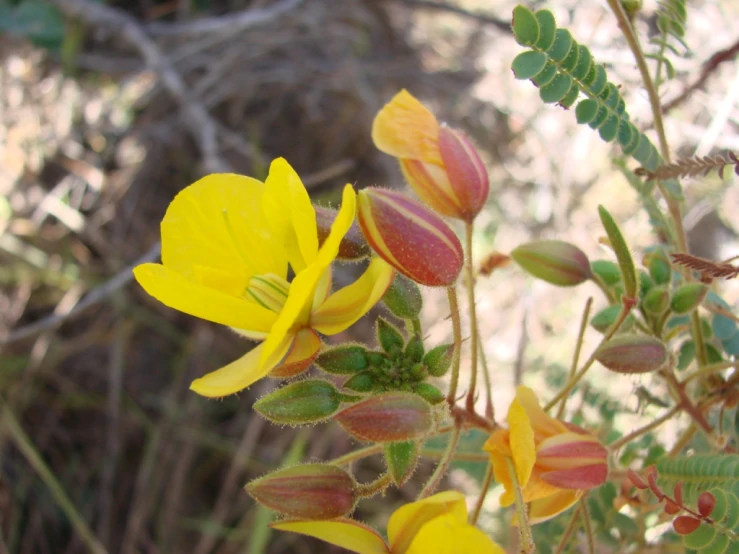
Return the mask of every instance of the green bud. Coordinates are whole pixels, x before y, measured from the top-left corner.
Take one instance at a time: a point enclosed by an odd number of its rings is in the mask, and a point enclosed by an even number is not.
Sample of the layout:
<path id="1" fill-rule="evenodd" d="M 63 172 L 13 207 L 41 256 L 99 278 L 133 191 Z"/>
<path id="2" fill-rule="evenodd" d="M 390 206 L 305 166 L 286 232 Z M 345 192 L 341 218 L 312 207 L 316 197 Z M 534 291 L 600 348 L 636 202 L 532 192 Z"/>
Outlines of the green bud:
<path id="1" fill-rule="evenodd" d="M 416 362 L 410 369 L 409 373 L 412 378 L 416 380 L 422 380 L 427 374 L 427 369 L 422 362 Z"/>
<path id="2" fill-rule="evenodd" d="M 414 335 L 409 341 L 406 347 L 405 353 L 412 363 L 416 363 L 420 362 L 423 358 L 424 354 L 424 345 L 422 340 L 418 335 Z"/>
<path id="3" fill-rule="evenodd" d="M 598 348 L 594 354 L 595 359 L 607 368 L 615 372 L 629 374 L 636 374 L 654 371 L 663 366 L 667 360 L 667 350 L 664 344 L 656 338 L 647 335 L 625 334 L 616 336 Z"/>
<path id="4" fill-rule="evenodd" d="M 405 343 L 404 339 L 400 331 L 386 320 L 382 318 L 379 318 L 376 325 L 378 341 L 382 348 L 386 353 L 391 354 L 398 351 L 402 351 Z"/>
<path id="5" fill-rule="evenodd" d="M 568 243 L 557 240 L 542 240 L 519 246 L 511 252 L 511 257 L 526 271 L 533 276 L 554 285 L 561 286 L 572 286 L 577 285 L 590 278 L 592 274 L 587 256 L 577 247 Z"/>
<path id="6" fill-rule="evenodd" d="M 606 260 L 598 260 L 591 262 L 591 267 L 592 273 L 600 277 L 603 282 L 609 287 L 614 285 L 620 281 L 621 277 L 621 273 L 619 267 L 616 263 Z"/>
<path id="7" fill-rule="evenodd" d="M 661 315 L 666 311 L 670 304 L 670 296 L 667 287 L 663 285 L 659 285 L 652 288 L 644 297 L 642 303 L 642 307 L 649 313 L 653 315 Z"/>
<path id="8" fill-rule="evenodd" d="M 671 278 L 672 271 L 669 262 L 663 257 L 661 252 L 655 252 L 650 256 L 648 270 L 649 268 L 649 273 L 655 282 L 660 285 L 669 283 Z"/>
<path id="9" fill-rule="evenodd" d="M 622 308 L 620 304 L 615 304 L 603 309 L 598 312 L 592 317 L 590 322 L 591 326 L 601 333 L 605 333 L 615 322 L 621 312 Z"/>
<path id="10" fill-rule="evenodd" d="M 349 434 L 360 440 L 372 442 L 388 442 L 403 441 L 421 438 L 427 435 L 433 424 L 433 416 L 431 408 L 428 403 L 415 394 L 403 392 L 389 392 L 367 398 L 349 406 L 336 414 L 335 419 L 344 429 Z"/>
<path id="11" fill-rule="evenodd" d="M 421 292 L 417 284 L 400 273 L 396 273 L 394 280 L 383 297 L 382 301 L 395 316 L 405 319 L 415 319 L 419 317 L 423 303 Z"/>
<path id="12" fill-rule="evenodd" d="M 370 391 L 374 389 L 377 383 L 371 372 L 362 372 L 353 376 L 344 383 L 343 387 L 347 389 L 362 393 Z"/>
<path id="13" fill-rule="evenodd" d="M 674 313 L 679 314 L 686 314 L 691 312 L 697 308 L 706 296 L 708 289 L 706 285 L 699 283 L 689 283 L 679 287 L 673 295 L 671 303 L 671 308 Z"/>
<path id="14" fill-rule="evenodd" d="M 359 345 L 347 344 L 328 349 L 319 354 L 315 361 L 316 365 L 324 371 L 333 374 L 352 374 L 367 369 L 369 365 L 367 348 Z"/>
<path id="15" fill-rule="evenodd" d="M 381 368 L 389 362 L 388 356 L 381 352 L 368 351 L 367 354 L 367 358 L 370 366 L 374 368 Z"/>
<path id="16" fill-rule="evenodd" d="M 291 517 L 300 519 L 321 520 L 337 518 L 352 512 L 358 499 L 356 492 L 356 483 L 350 474 L 340 467 L 324 464 L 304 464 L 275 471 L 246 485 L 245 489 L 256 501 L 270 509 Z"/>
<path id="17" fill-rule="evenodd" d="M 641 10 L 642 6 L 642 0 L 620 0 L 625 12 L 631 17 L 632 17 Z"/>
<path id="18" fill-rule="evenodd" d="M 414 391 L 425 400 L 431 404 L 434 405 L 444 401 L 445 396 L 439 389 L 432 385 L 427 383 L 420 383 L 414 387 Z"/>
<path id="19" fill-rule="evenodd" d="M 694 341 L 688 340 L 683 343 L 680 348 L 678 356 L 677 367 L 678 370 L 684 370 L 688 367 L 695 357 L 696 351 L 696 346 Z"/>
<path id="20" fill-rule="evenodd" d="M 403 442 L 393 442 L 385 444 L 384 451 L 384 456 L 388 471 L 397 487 L 401 487 L 412 475 L 417 465 L 420 455 L 421 445 L 419 441 L 405 441 Z"/>
<path id="21" fill-rule="evenodd" d="M 331 383 L 320 380 L 304 380 L 287 385 L 259 399 L 253 406 L 258 413 L 267 419 L 276 423 L 293 425 L 300 424 L 313 423 L 327 419 L 339 409 L 342 399 L 342 395 Z"/>
<path id="22" fill-rule="evenodd" d="M 632 298 L 636 298 L 637 292 L 637 275 L 635 266 L 629 249 L 617 224 L 608 211 L 604 207 L 600 206 L 598 208 L 601 221 L 606 232 L 611 245 L 616 255 L 621 272 L 626 296 Z"/>
<path id="23" fill-rule="evenodd" d="M 454 351 L 454 344 L 444 344 L 436 347 L 430 350 L 423 358 L 423 363 L 427 368 L 430 375 L 436 377 L 442 376 L 450 369 Z"/>
<path id="24" fill-rule="evenodd" d="M 655 283 L 649 274 L 645 272 L 640 270 L 638 273 L 639 283 L 639 289 L 640 297 L 644 297 L 655 285 Z"/>

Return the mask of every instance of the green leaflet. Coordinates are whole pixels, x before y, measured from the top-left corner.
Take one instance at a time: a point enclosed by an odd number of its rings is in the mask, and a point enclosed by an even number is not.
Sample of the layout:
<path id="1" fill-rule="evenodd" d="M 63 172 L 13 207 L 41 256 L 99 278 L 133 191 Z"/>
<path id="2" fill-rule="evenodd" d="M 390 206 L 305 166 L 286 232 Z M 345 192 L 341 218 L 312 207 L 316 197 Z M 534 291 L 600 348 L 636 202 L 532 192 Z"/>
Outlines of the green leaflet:
<path id="1" fill-rule="evenodd" d="M 512 29 L 517 42 L 528 49 L 516 57 L 511 65 L 516 79 L 530 79 L 538 87 L 541 100 L 546 103 L 556 103 L 568 109 L 577 102 L 581 92 L 587 97 L 576 104 L 575 113 L 579 124 L 588 124 L 606 142 L 616 141 L 627 155 L 631 155 L 649 170 L 653 170 L 663 162 L 651 140 L 631 122 L 624 100 L 617 86 L 609 82 L 604 65 L 596 63 L 587 47 L 578 43 L 567 29 L 557 28 L 555 18 L 550 10 L 532 11 L 522 4 L 513 9 Z M 683 5 L 685 0 L 675 0 Z"/>
<path id="2" fill-rule="evenodd" d="M 689 49 L 684 39 L 687 20 L 686 0 L 663 0 L 658 2 L 659 6 L 655 16 L 659 33 L 650 39 L 650 43 L 656 47 L 656 51 L 647 55 L 646 57 L 657 60 L 665 66 L 666 74 L 669 79 L 674 78 L 675 74 L 672 62 L 664 53 L 668 50 L 677 56 L 684 57 Z M 680 45 L 682 52 L 675 46 L 676 43 Z"/>

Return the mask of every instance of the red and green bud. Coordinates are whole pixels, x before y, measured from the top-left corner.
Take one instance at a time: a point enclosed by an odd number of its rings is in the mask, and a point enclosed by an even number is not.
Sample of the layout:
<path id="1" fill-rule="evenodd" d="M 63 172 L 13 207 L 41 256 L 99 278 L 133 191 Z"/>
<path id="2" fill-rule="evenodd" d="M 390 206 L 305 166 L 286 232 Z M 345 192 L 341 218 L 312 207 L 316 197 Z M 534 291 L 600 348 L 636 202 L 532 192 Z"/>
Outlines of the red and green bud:
<path id="1" fill-rule="evenodd" d="M 345 261 L 353 261 L 360 260 L 370 255 L 370 248 L 356 222 L 354 222 L 340 243 L 337 259 Z M 319 244 L 323 243 L 330 233 L 330 229 L 338 213 L 337 210 L 320 206 L 314 206 L 316 216 L 317 232 Z"/>
<path id="2" fill-rule="evenodd" d="M 398 192 L 379 188 L 367 188 L 358 193 L 358 216 L 360 226 L 368 242 L 378 255 L 405 276 L 420 284 L 430 286 L 450 286 L 455 283 L 463 265 L 464 255 L 460 241 L 451 229 L 441 218 L 425 207 Z"/>
<path id="3" fill-rule="evenodd" d="M 389 392 L 362 400 L 342 410 L 335 416 L 335 420 L 343 427 L 346 432 L 360 440 L 372 442 L 387 442 L 404 441 L 421 438 L 427 435 L 433 424 L 433 416 L 431 406 L 417 395 L 413 393 L 399 392 Z"/>
<path id="4" fill-rule="evenodd" d="M 315 360 L 316 365 L 325 372 L 332 374 L 354 374 L 369 368 L 368 351 L 364 346 L 353 344 L 345 344 L 326 350 L 319 354 Z"/>
<path id="5" fill-rule="evenodd" d="M 558 286 L 572 286 L 577 285 L 592 277 L 589 261 L 585 253 L 575 246 L 559 240 L 542 240 L 519 246 L 510 254 L 514 261 L 532 276 Z"/>
<path id="6" fill-rule="evenodd" d="M 594 354 L 595 359 L 607 368 L 618 373 L 635 374 L 651 372 L 660 368 L 666 363 L 668 354 L 665 345 L 657 339 L 646 335 L 627 334 L 614 337 L 598 348 Z"/>
<path id="7" fill-rule="evenodd" d="M 331 383 L 320 380 L 306 380 L 287 385 L 259 399 L 254 405 L 254 410 L 267 419 L 276 423 L 294 425 L 319 422 L 328 418 L 338 410 L 344 397 Z"/>
<path id="8" fill-rule="evenodd" d="M 489 192 L 489 180 L 487 170 L 475 146 L 461 133 L 442 124 L 439 133 L 438 142 L 440 154 L 445 167 L 450 187 L 450 192 L 454 198 L 454 204 L 458 209 L 458 213 L 455 217 L 471 222 L 481 210 L 487 199 Z"/>
<path id="9" fill-rule="evenodd" d="M 603 484 L 607 480 L 608 468 L 607 459 L 608 451 L 595 437 L 585 432 L 571 432 L 551 436 L 537 444 L 536 453 L 536 467 L 541 471 L 540 478 L 547 483 L 558 488 L 585 490 L 597 487 Z"/>
<path id="10" fill-rule="evenodd" d="M 430 350 L 423 358 L 423 363 L 427 368 L 430 375 L 436 377 L 441 377 L 449 370 L 453 358 L 454 350 L 454 344 L 444 344 L 436 347 Z"/>
<path id="11" fill-rule="evenodd" d="M 384 451 L 384 456 L 388 471 L 397 487 L 401 487 L 412 475 L 418 463 L 420 455 L 421 445 L 420 441 L 405 441 L 403 442 L 394 442 L 385 444 Z"/>
<path id="12" fill-rule="evenodd" d="M 699 283 L 689 283 L 679 287 L 675 292 L 672 298 L 671 305 L 672 311 L 677 314 L 686 314 L 691 312 L 699 306 L 707 294 L 708 288 L 706 285 Z"/>
<path id="13" fill-rule="evenodd" d="M 396 273 L 394 280 L 383 297 L 382 301 L 386 306 L 395 316 L 405 319 L 416 319 L 419 317 L 423 304 L 421 292 L 417 284 L 403 275 Z"/>
<path id="14" fill-rule="evenodd" d="M 270 509 L 293 518 L 323 520 L 341 517 L 353 511 L 357 501 L 356 484 L 352 476 L 340 467 L 324 464 L 304 464 L 275 471 L 246 485 L 245 489 L 256 501 Z"/>

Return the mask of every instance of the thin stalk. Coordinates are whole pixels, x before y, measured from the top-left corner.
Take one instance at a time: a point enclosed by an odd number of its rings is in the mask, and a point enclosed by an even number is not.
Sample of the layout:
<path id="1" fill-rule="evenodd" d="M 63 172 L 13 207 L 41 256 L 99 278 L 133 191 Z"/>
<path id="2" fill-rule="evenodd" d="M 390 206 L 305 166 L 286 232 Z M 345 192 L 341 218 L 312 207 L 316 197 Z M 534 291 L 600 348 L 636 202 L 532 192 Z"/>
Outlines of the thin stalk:
<path id="1" fill-rule="evenodd" d="M 530 554 L 534 552 L 535 548 L 529 522 L 526 504 L 524 501 L 520 485 L 517 477 L 512 459 L 506 456 L 506 461 L 509 473 L 514 486 L 516 511 L 518 518 L 518 522 L 520 537 L 520 552 L 523 554 Z"/>
<path id="2" fill-rule="evenodd" d="M 456 397 L 459 378 L 461 355 L 462 342 L 461 327 L 461 321 L 458 298 L 456 288 L 452 286 L 447 288 L 448 298 L 453 330 L 453 334 L 454 350 L 452 360 L 452 371 L 449 391 L 447 397 L 447 402 L 452 406 L 456 401 Z"/>
<path id="3" fill-rule="evenodd" d="M 485 462 L 489 460 L 489 455 L 482 452 L 455 452 L 453 455 L 453 461 L 472 462 Z M 421 456 L 425 458 L 440 459 L 444 456 L 445 451 L 440 449 L 429 449 L 421 449 Z"/>
<path id="4" fill-rule="evenodd" d="M 569 380 L 572 380 L 575 376 L 583 343 L 585 330 L 586 330 L 590 312 L 594 298 L 588 297 L 582 317 L 574 354 L 569 374 Z M 566 407 L 567 396 L 564 396 L 561 400 L 557 411 L 556 418 L 560 419 L 563 415 Z"/>
<path id="5" fill-rule="evenodd" d="M 682 435 L 675 444 L 669 452 L 668 456 L 674 456 L 679 454 L 690 442 L 699 429 L 695 423 L 696 422 L 691 422 L 690 426 L 684 431 Z"/>
<path id="6" fill-rule="evenodd" d="M 481 340 L 478 342 L 479 346 L 479 351 L 480 359 L 486 391 L 485 413 L 485 417 L 492 421 L 495 421 L 495 412 L 492 397 L 492 388 L 490 372 L 483 345 Z"/>
<path id="7" fill-rule="evenodd" d="M 656 428 L 673 417 L 683 409 L 680 405 L 677 405 L 663 415 L 650 423 L 640 428 L 625 436 L 620 438 L 608 445 L 608 449 L 613 452 L 642 435 Z"/>
<path id="8" fill-rule="evenodd" d="M 457 446 L 460 434 L 460 424 L 457 422 L 451 435 L 446 449 L 440 461 L 431 477 L 422 490 L 418 497 L 419 500 L 427 497 L 435 491 L 447 471 L 452 459 Z"/>
<path id="9" fill-rule="evenodd" d="M 488 462 L 485 475 L 481 486 L 481 490 L 473 510 L 469 517 L 469 523 L 472 525 L 476 525 L 483 505 L 493 479 L 493 468 L 492 463 Z"/>
<path id="10" fill-rule="evenodd" d="M 578 515 L 580 512 L 581 507 L 577 506 L 575 510 L 574 509 L 569 522 L 562 536 L 555 552 L 555 554 L 561 554 L 565 549 L 569 541 L 570 537 L 575 530 L 578 526 L 579 519 Z"/>
<path id="11" fill-rule="evenodd" d="M 358 496 L 362 498 L 367 498 L 375 495 L 380 492 L 383 492 L 393 481 L 392 476 L 388 473 L 384 473 L 375 480 L 365 484 L 360 484 L 356 487 L 355 491 Z"/>
<path id="12" fill-rule="evenodd" d="M 466 408 L 470 411 L 474 411 L 474 405 L 477 380 L 478 338 L 478 331 L 475 296 L 475 282 L 472 255 L 473 222 L 467 222 L 465 226 L 465 267 L 467 286 L 467 292 L 470 326 L 471 379 L 466 401 Z"/>
<path id="13" fill-rule="evenodd" d="M 690 375 L 680 383 L 684 385 L 696 379 L 704 377 L 731 368 L 737 368 L 739 362 L 735 361 L 736 362 L 722 362 L 705 366 Z"/>
<path id="14" fill-rule="evenodd" d="M 679 383 L 671 369 L 669 369 L 662 374 L 667 382 L 670 389 L 678 402 L 678 404 L 693 420 L 699 426 L 700 426 L 709 437 L 713 434 L 713 430 L 710 424 L 706 419 L 702 412 L 696 407 L 688 396 L 685 391 L 685 387 Z"/>
<path id="15" fill-rule="evenodd" d="M 2 408 L 2 417 L 4 426 L 27 461 L 39 475 L 51 494 L 59 508 L 69 520 L 73 528 L 89 551 L 94 554 L 106 554 L 107 550 L 98 540 L 78 511 L 62 486 L 34 446 L 5 400 L 1 399 L 4 404 Z"/>
<path id="16" fill-rule="evenodd" d="M 588 508 L 586 500 L 588 494 L 584 494 L 579 500 L 582 517 L 587 540 L 588 554 L 595 554 L 595 549 L 593 532 Z"/>

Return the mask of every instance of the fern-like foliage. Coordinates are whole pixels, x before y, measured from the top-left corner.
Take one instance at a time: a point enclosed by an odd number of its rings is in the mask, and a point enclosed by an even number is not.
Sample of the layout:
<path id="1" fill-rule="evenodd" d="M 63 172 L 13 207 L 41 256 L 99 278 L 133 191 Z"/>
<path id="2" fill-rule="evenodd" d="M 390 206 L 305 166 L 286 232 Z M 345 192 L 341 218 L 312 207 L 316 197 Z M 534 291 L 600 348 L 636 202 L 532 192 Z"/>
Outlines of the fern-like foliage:
<path id="1" fill-rule="evenodd" d="M 734 171 L 739 177 L 739 157 L 733 152 L 729 152 L 725 155 L 721 155 L 685 158 L 673 163 L 660 166 L 652 171 L 644 167 L 638 168 L 634 171 L 637 175 L 646 177 L 648 181 L 655 179 L 668 179 L 678 177 L 693 177 L 707 174 L 715 168 L 722 179 L 726 166 L 730 165 L 734 165 Z"/>
<path id="2" fill-rule="evenodd" d="M 513 60 L 512 67 L 516 79 L 529 79 L 538 87 L 541 99 L 546 103 L 557 103 L 565 108 L 571 108 L 583 93 L 587 98 L 580 100 L 575 109 L 578 124 L 586 124 L 598 131 L 601 138 L 608 143 L 616 139 L 626 154 L 632 156 L 649 170 L 654 171 L 662 161 L 658 151 L 648 137 L 632 123 L 618 87 L 609 81 L 604 66 L 595 62 L 591 53 L 587 47 L 578 43 L 567 29 L 557 28 L 555 18 L 550 10 L 540 10 L 535 13 L 520 4 L 513 11 L 513 32 L 517 42 L 528 49 Z"/>
<path id="3" fill-rule="evenodd" d="M 739 497 L 739 455 L 715 454 L 703 455 L 668 457 L 662 459 L 656 466 L 659 473 L 659 485 L 666 489 L 671 489 L 679 482 L 683 482 L 683 497 L 687 503 L 696 503 L 700 493 L 714 487 L 718 487 Z"/>
<path id="4" fill-rule="evenodd" d="M 650 53 L 645 56 L 654 59 L 665 65 L 668 78 L 672 79 L 675 75 L 674 67 L 666 54 L 667 49 L 678 56 L 684 56 L 689 49 L 684 39 L 687 20 L 686 0 L 662 0 L 658 2 L 659 6 L 656 16 L 659 33 L 649 41 L 657 47 L 657 53 Z M 677 48 L 676 43 L 682 47 L 682 52 Z"/>

